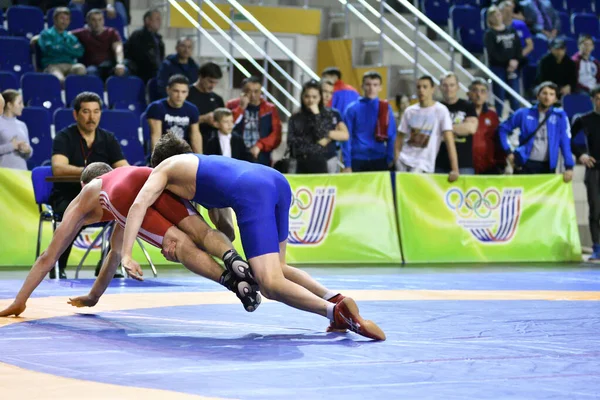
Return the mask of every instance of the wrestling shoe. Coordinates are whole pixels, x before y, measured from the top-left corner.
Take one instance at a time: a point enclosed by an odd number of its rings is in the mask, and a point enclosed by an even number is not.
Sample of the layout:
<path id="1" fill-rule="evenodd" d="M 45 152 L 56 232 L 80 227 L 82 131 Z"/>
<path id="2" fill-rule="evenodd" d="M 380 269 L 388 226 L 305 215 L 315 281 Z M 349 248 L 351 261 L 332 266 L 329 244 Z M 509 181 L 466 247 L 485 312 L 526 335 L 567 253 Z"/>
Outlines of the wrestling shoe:
<path id="1" fill-rule="evenodd" d="M 257 289 L 258 286 L 254 278 L 252 273 L 251 268 L 247 262 L 233 249 L 231 249 L 224 254 L 222 259 L 227 270 L 235 274 L 238 279 L 247 281 L 249 283 Z"/>
<path id="2" fill-rule="evenodd" d="M 255 287 L 248 282 L 243 280 L 238 280 L 232 272 L 224 271 L 224 272 L 218 281 L 229 290 L 235 293 L 242 303 L 247 312 L 252 312 L 256 310 L 262 301 L 262 296 Z"/>
<path id="3" fill-rule="evenodd" d="M 335 321 L 331 321 L 329 326 L 326 331 L 329 332 L 333 332 L 344 333 L 348 330 L 346 328 L 342 326 L 338 326 Z M 336 304 L 340 302 L 346 297 L 339 293 L 333 297 L 328 300 L 330 302 Z"/>
<path id="4" fill-rule="evenodd" d="M 352 298 L 347 297 L 340 302 L 336 304 L 334 311 L 334 321 L 337 326 L 343 327 L 363 336 L 373 339 L 382 341 L 386 339 L 385 333 L 373 322 L 369 320 L 364 320 L 359 314 L 358 306 Z"/>

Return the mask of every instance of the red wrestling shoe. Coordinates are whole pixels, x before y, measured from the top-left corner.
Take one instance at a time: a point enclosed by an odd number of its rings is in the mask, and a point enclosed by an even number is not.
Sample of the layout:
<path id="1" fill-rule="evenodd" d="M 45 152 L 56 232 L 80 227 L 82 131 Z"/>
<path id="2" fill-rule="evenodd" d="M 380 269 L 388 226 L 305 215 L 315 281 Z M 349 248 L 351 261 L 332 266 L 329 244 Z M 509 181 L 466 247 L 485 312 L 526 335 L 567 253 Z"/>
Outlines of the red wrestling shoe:
<path id="1" fill-rule="evenodd" d="M 343 327 L 363 336 L 373 339 L 382 341 L 386 339 L 385 333 L 373 322 L 368 320 L 364 320 L 359 314 L 358 306 L 352 298 L 346 298 L 336 304 L 334 312 L 334 321 L 337 326 Z"/>
<path id="2" fill-rule="evenodd" d="M 348 330 L 344 327 L 340 326 L 337 325 L 335 321 L 331 321 L 330 325 L 329 326 L 326 331 L 329 332 L 333 332 L 344 333 Z M 336 304 L 342 301 L 342 300 L 346 297 L 339 293 L 327 301 Z"/>

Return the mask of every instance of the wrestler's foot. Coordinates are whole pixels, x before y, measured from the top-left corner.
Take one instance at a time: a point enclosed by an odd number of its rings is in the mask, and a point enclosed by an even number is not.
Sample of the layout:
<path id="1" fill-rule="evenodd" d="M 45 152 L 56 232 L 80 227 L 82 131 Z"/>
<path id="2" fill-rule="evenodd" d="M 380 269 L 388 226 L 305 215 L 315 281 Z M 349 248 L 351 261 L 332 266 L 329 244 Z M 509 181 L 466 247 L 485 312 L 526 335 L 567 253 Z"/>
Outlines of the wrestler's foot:
<path id="1" fill-rule="evenodd" d="M 248 282 L 253 286 L 258 286 L 253 276 L 250 265 L 233 249 L 226 252 L 223 256 L 223 261 L 227 270 L 235 274 L 238 279 L 244 280 Z M 255 290 L 258 290 L 257 287 L 255 287 Z"/>
<path id="2" fill-rule="evenodd" d="M 237 279 L 237 277 L 231 272 L 225 270 L 219 280 L 220 283 L 229 290 L 235 293 L 242 303 L 246 311 L 251 312 L 255 311 L 261 303 L 262 298 L 256 287 L 247 281 Z"/>
<path id="3" fill-rule="evenodd" d="M 326 331 L 329 332 L 333 332 L 344 333 L 348 330 L 345 327 L 337 325 L 335 321 L 331 321 L 329 326 Z M 346 297 L 341 294 L 338 293 L 338 294 L 328 300 L 330 302 L 336 304 L 342 301 L 342 300 Z"/>
<path id="4" fill-rule="evenodd" d="M 334 311 L 334 320 L 337 325 L 343 327 L 361 335 L 376 340 L 385 340 L 386 337 L 383 331 L 373 322 L 368 320 L 364 320 L 359 314 L 358 306 L 352 298 L 346 298 L 336 304 Z"/>

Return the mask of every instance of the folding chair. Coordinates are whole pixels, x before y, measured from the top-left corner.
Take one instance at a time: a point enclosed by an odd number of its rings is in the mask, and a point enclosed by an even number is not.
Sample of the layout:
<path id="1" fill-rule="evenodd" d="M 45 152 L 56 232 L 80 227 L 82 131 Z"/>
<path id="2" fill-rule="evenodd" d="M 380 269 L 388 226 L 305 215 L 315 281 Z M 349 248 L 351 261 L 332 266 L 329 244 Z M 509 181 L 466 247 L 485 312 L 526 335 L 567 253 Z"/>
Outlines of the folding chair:
<path id="1" fill-rule="evenodd" d="M 53 210 L 49 204 L 49 200 L 53 187 L 53 183 L 45 181 L 47 177 L 52 175 L 52 168 L 49 166 L 35 167 L 32 172 L 32 181 L 35 199 L 39 212 L 39 217 L 37 241 L 35 259 L 39 257 L 41 250 L 41 245 L 43 222 L 52 222 L 53 234 L 56 229 L 57 223 Z M 58 280 L 59 277 L 59 272 L 58 261 L 55 265 L 55 275 Z"/>

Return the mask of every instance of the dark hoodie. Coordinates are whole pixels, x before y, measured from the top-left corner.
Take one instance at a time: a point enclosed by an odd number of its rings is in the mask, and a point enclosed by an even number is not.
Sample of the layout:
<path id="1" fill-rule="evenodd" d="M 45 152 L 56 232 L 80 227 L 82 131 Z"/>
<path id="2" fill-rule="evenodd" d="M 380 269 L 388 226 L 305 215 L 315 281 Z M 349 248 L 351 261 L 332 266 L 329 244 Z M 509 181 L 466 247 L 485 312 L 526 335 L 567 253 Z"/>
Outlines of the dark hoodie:
<path id="1" fill-rule="evenodd" d="M 515 29 L 511 27 L 507 27 L 502 31 L 497 31 L 491 28 L 486 31 L 484 35 L 484 42 L 487 52 L 489 65 L 493 67 L 499 67 L 506 68 L 508 65 L 510 60 L 514 59 L 519 61 L 519 67 L 521 67 L 522 55 L 522 49 L 520 39 Z"/>
<path id="2" fill-rule="evenodd" d="M 163 61 L 159 69 L 157 77 L 157 82 L 158 92 L 162 97 L 166 97 L 166 87 L 170 77 L 177 74 L 181 74 L 187 77 L 191 86 L 198 78 L 198 74 L 199 68 L 195 61 L 191 58 L 188 59 L 188 64 L 183 64 L 179 63 L 177 54 L 171 54 Z"/>

